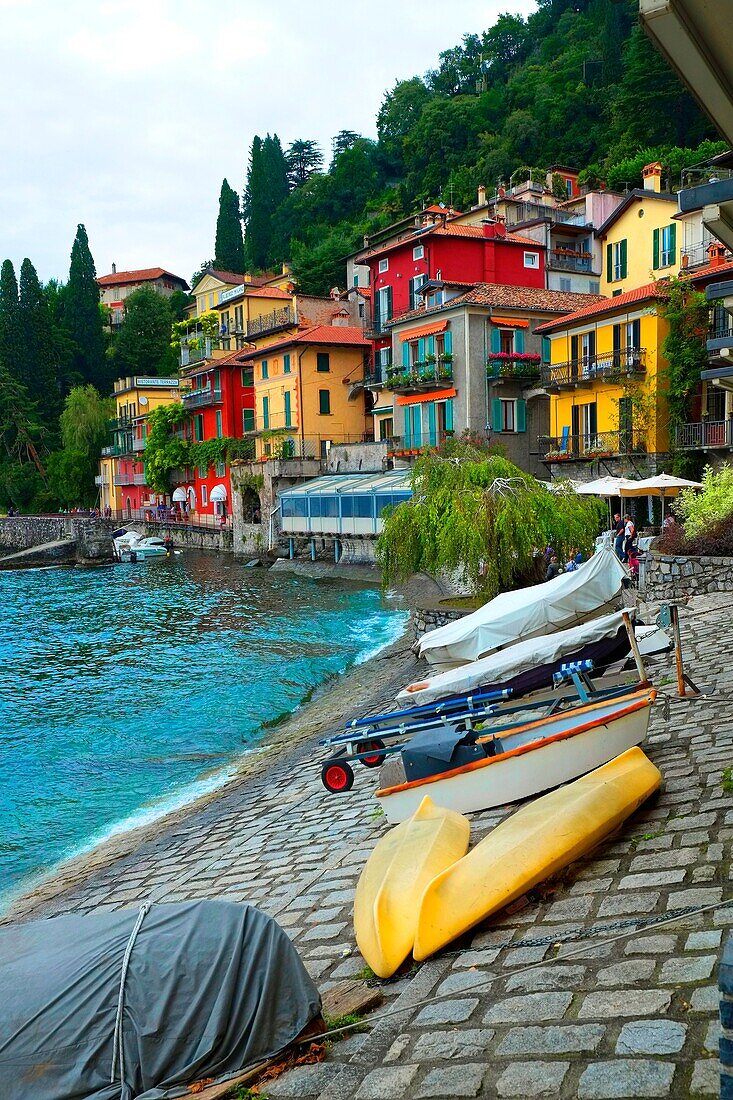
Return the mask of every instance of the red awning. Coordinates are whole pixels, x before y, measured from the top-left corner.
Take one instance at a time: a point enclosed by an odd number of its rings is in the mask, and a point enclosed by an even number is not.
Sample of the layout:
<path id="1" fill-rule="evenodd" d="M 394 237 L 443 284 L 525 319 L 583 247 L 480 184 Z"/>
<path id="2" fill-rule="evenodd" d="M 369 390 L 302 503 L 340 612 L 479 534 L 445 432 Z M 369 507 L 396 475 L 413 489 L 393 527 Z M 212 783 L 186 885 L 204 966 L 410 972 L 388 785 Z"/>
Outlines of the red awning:
<path id="1" fill-rule="evenodd" d="M 433 391 L 426 393 L 413 396 L 397 396 L 395 399 L 396 406 L 400 406 L 444 400 L 455 397 L 457 392 L 455 388 L 451 388 L 445 390 Z"/>
<path id="2" fill-rule="evenodd" d="M 402 342 L 410 342 L 426 336 L 435 334 L 446 330 L 448 326 L 447 320 L 411 329 L 399 335 Z"/>

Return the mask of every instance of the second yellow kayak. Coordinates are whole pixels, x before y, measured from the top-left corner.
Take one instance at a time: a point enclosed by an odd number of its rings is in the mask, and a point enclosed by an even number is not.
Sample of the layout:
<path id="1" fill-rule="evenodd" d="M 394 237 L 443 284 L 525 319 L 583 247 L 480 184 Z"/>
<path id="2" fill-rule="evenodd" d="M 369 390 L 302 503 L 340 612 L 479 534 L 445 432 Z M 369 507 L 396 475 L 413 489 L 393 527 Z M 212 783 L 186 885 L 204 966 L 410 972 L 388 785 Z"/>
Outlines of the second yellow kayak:
<path id="1" fill-rule="evenodd" d="M 500 824 L 468 854 L 433 879 L 422 896 L 413 951 L 415 959 L 422 961 L 539 883 L 592 849 L 638 808 L 661 784 L 661 773 L 636 746 L 578 780 L 533 801 Z"/>
<path id="2" fill-rule="evenodd" d="M 468 820 L 460 814 L 437 806 L 426 795 L 411 818 L 392 829 L 378 842 L 360 876 L 355 895 L 354 924 L 357 943 L 364 958 L 376 975 L 383 978 L 391 976 L 412 951 L 421 896 L 433 879 L 465 854 L 468 848 L 470 829 Z"/>

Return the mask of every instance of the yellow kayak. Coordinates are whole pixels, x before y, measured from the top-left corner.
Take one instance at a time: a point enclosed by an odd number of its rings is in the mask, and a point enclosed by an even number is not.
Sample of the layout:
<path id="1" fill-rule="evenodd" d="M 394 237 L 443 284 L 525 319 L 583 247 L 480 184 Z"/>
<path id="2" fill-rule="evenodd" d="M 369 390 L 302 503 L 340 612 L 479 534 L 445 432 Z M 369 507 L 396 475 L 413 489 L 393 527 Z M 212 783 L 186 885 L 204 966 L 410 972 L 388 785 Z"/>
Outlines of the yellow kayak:
<path id="1" fill-rule="evenodd" d="M 354 924 L 357 944 L 366 962 L 378 977 L 390 977 L 413 949 L 420 898 L 433 879 L 466 853 L 469 844 L 470 824 L 464 816 L 437 806 L 426 795 L 411 818 L 392 829 L 377 843 L 360 876 L 355 895 Z"/>
<path id="2" fill-rule="evenodd" d="M 638 747 L 634 747 L 585 776 L 530 803 L 498 826 L 468 854 L 436 877 L 425 890 L 420 907 L 413 954 L 418 961 L 425 959 L 530 889 L 592 849 L 629 816 L 660 786 L 662 775 Z"/>

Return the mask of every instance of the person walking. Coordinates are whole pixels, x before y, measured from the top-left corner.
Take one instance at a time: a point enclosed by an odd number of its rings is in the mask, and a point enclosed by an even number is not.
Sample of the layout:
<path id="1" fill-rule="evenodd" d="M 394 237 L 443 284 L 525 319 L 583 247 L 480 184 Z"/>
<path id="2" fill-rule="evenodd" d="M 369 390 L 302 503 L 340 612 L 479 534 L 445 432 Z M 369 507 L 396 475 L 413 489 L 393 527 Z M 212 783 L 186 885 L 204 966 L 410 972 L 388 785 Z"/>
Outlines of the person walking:
<path id="1" fill-rule="evenodd" d="M 629 559 L 629 552 L 634 544 L 636 536 L 636 528 L 630 516 L 626 515 L 624 518 L 624 530 L 623 553 L 621 559 L 624 563 L 628 563 Z"/>

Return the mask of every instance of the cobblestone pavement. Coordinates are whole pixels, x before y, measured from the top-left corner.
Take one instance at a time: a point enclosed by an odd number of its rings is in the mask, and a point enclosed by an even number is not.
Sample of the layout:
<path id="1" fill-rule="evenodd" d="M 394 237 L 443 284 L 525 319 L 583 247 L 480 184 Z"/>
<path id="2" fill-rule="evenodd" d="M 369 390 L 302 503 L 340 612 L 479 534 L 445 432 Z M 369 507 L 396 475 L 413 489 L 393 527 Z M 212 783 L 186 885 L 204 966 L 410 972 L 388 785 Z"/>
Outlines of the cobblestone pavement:
<path id="1" fill-rule="evenodd" d="M 577 863 L 554 889 L 523 900 L 512 913 L 473 931 L 456 947 L 382 987 L 390 1015 L 368 1032 L 334 1044 L 325 1063 L 290 1071 L 264 1090 L 275 1100 L 388 1100 L 472 1097 L 701 1097 L 718 1095 L 717 968 L 722 937 L 733 922 L 733 907 L 718 907 L 732 895 L 733 797 L 723 789 L 722 772 L 733 763 L 733 625 L 726 595 L 700 597 L 681 613 L 685 661 L 696 682 L 718 689 L 711 697 L 689 702 L 676 700 L 671 659 L 664 657 L 652 672 L 663 700 L 654 708 L 646 751 L 664 773 L 664 789 L 591 857 Z M 71 888 L 49 900 L 42 890 L 16 905 L 11 918 L 132 906 L 139 902 L 216 897 L 252 902 L 274 916 L 288 931 L 321 989 L 362 970 L 351 927 L 354 887 L 365 860 L 386 827 L 371 796 L 376 776 L 361 768 L 353 791 L 342 797 L 328 796 L 319 781 L 318 753 L 301 746 L 282 755 L 271 766 L 141 842 L 134 852 L 76 882 L 72 871 L 64 880 Z M 404 654 L 360 674 L 363 692 L 368 675 L 372 701 L 390 697 L 414 673 L 414 660 Z M 708 904 L 712 909 L 658 929 L 644 926 L 629 938 L 599 944 L 607 925 Z M 472 815 L 473 843 L 504 815 L 500 812 Z M 324 701 L 324 721 L 334 719 L 351 701 L 346 693 L 336 707 Z M 571 931 L 579 928 L 599 930 L 597 938 L 572 942 Z"/>

